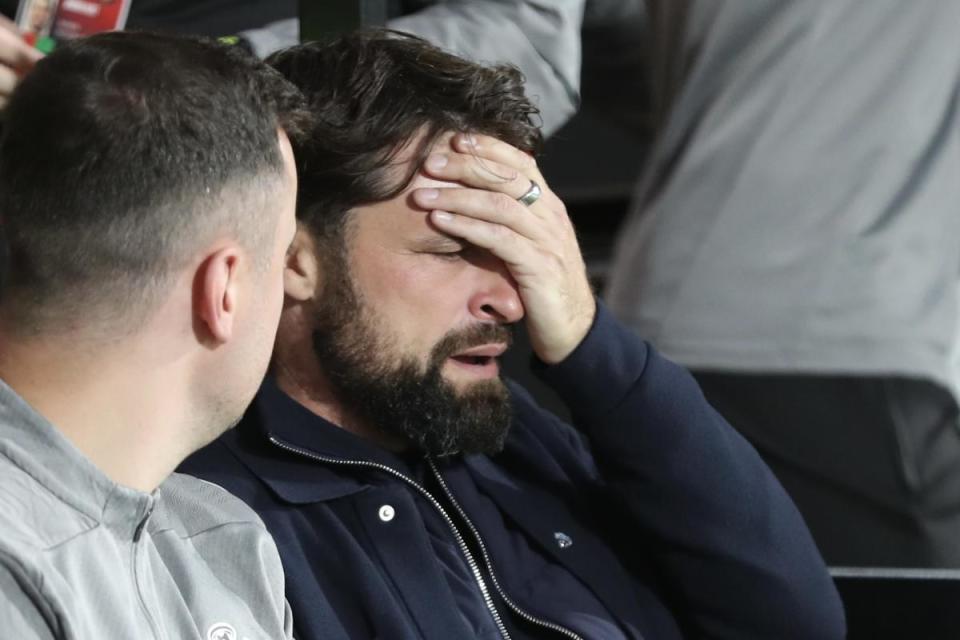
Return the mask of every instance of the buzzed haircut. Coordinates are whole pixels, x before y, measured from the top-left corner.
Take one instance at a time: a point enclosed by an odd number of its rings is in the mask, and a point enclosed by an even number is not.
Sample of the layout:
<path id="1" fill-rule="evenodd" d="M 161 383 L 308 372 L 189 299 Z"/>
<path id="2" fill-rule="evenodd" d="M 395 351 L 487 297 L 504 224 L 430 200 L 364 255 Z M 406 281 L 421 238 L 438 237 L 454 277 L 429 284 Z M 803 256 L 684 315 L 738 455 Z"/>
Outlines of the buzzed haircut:
<path id="1" fill-rule="evenodd" d="M 135 327 L 170 283 L 172 275 L 219 233 L 228 233 L 254 250 L 265 252 L 276 221 L 263 218 L 267 201 L 282 183 L 284 168 L 276 130 L 283 129 L 293 142 L 308 132 L 310 119 L 300 92 L 280 74 L 241 49 L 198 38 L 141 33 L 114 32 L 63 43 L 22 80 L 3 115 L 3 136 L 0 142 L 0 216 L 8 250 L 0 306 L 5 321 L 18 331 L 46 331 L 88 320 Z"/>
<path id="2" fill-rule="evenodd" d="M 351 208 L 388 199 L 404 191 L 438 136 L 447 131 L 489 134 L 530 153 L 538 152 L 543 139 L 538 125 L 539 111 L 525 95 L 521 71 L 509 65 L 484 66 L 452 55 L 415 36 L 385 29 L 369 29 L 350 33 L 328 42 L 303 44 L 278 53 L 266 60 L 303 91 L 315 120 L 312 135 L 294 148 L 299 173 L 298 218 L 321 239 L 343 240 L 344 221 Z M 398 180 L 393 170 L 398 152 L 421 134 L 410 170 Z M 327 247 L 328 254 L 337 249 L 336 245 Z"/>

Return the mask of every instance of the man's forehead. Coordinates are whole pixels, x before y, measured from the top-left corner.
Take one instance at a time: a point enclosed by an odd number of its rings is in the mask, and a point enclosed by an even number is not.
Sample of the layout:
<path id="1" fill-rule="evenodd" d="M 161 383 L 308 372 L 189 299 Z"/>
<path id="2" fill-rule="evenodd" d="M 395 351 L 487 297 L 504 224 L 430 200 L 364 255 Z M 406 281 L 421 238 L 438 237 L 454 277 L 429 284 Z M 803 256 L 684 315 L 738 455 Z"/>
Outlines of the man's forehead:
<path id="1" fill-rule="evenodd" d="M 399 149 L 396 155 L 397 162 L 406 165 L 410 162 L 415 160 L 424 141 L 425 137 L 429 135 L 429 131 L 425 128 L 421 128 L 418 132 L 403 144 Z M 429 146 L 428 151 L 436 150 L 440 151 L 451 148 L 451 139 L 458 133 L 454 131 L 445 131 L 436 136 L 436 138 Z"/>
<path id="2" fill-rule="evenodd" d="M 428 132 L 422 129 L 418 134 L 405 143 L 396 153 L 390 169 L 391 177 L 399 181 L 405 179 L 412 174 L 412 178 L 400 194 L 388 200 L 356 208 L 353 213 L 355 222 L 364 221 L 360 226 L 367 228 L 378 227 L 399 236 L 429 237 L 434 236 L 447 237 L 435 230 L 426 219 L 430 211 L 420 207 L 413 202 L 412 192 L 417 189 L 430 188 L 463 188 L 464 184 L 436 179 L 426 174 L 421 167 L 411 165 L 415 162 L 422 162 L 429 153 L 452 151 L 451 140 L 457 132 L 447 131 L 440 134 L 426 150 L 426 154 L 420 153 L 422 143 Z"/>
<path id="3" fill-rule="evenodd" d="M 400 196 L 409 202 L 409 195 L 413 190 L 423 188 L 448 188 L 463 187 L 463 184 L 436 179 L 426 174 L 420 166 L 413 167 L 411 163 L 422 163 L 430 153 L 437 152 L 443 153 L 452 151 L 451 140 L 457 132 L 449 131 L 442 132 L 426 150 L 424 154 L 420 153 L 421 145 L 427 132 L 422 130 L 412 138 L 397 152 L 391 169 L 392 177 L 399 181 L 411 175 L 411 169 L 417 169 L 412 173 L 413 177 Z"/>
<path id="4" fill-rule="evenodd" d="M 435 179 L 418 170 L 409 184 L 401 193 L 391 199 L 355 208 L 351 215 L 357 232 L 374 231 L 379 235 L 385 234 L 397 240 L 414 237 L 445 236 L 434 229 L 428 220 L 430 209 L 424 209 L 414 202 L 412 192 L 417 189 L 430 188 L 463 188 L 463 184 Z"/>

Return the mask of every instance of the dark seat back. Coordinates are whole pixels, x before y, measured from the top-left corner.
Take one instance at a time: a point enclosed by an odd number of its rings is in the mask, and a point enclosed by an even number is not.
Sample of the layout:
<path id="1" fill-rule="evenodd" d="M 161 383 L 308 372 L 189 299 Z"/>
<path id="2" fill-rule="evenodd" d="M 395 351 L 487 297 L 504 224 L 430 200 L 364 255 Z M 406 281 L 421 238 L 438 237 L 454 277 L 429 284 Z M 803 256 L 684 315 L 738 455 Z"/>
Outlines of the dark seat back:
<path id="1" fill-rule="evenodd" d="M 848 640 L 960 640 L 960 570 L 895 569 L 887 568 L 852 568 L 834 567 L 831 571 L 847 612 Z"/>

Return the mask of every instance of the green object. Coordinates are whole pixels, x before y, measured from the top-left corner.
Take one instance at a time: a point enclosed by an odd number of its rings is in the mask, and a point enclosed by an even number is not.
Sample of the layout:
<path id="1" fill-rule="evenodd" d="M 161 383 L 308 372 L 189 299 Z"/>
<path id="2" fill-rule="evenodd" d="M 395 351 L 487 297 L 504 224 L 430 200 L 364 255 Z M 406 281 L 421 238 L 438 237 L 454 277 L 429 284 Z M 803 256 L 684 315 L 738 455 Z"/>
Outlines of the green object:
<path id="1" fill-rule="evenodd" d="M 228 36 L 223 36 L 216 39 L 221 43 L 227 45 L 237 45 L 240 41 L 239 36 L 233 35 Z"/>
<path id="2" fill-rule="evenodd" d="M 38 39 L 36 43 L 35 48 L 45 54 L 49 54 L 55 49 L 56 45 L 56 41 L 51 37 L 47 36 L 43 36 Z"/>

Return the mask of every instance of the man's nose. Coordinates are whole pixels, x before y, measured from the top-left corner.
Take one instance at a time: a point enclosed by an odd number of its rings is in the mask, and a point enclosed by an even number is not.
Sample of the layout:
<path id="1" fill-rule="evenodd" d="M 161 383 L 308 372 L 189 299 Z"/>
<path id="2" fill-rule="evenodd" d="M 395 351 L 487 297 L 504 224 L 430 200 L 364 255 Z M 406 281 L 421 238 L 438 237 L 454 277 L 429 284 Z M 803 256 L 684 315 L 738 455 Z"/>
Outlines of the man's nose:
<path id="1" fill-rule="evenodd" d="M 478 278 L 476 290 L 469 300 L 469 309 L 472 315 L 480 320 L 491 321 L 501 324 L 510 324 L 522 320 L 524 316 L 524 309 L 517 284 L 504 265 L 500 265 L 497 269 L 485 270 Z"/>

